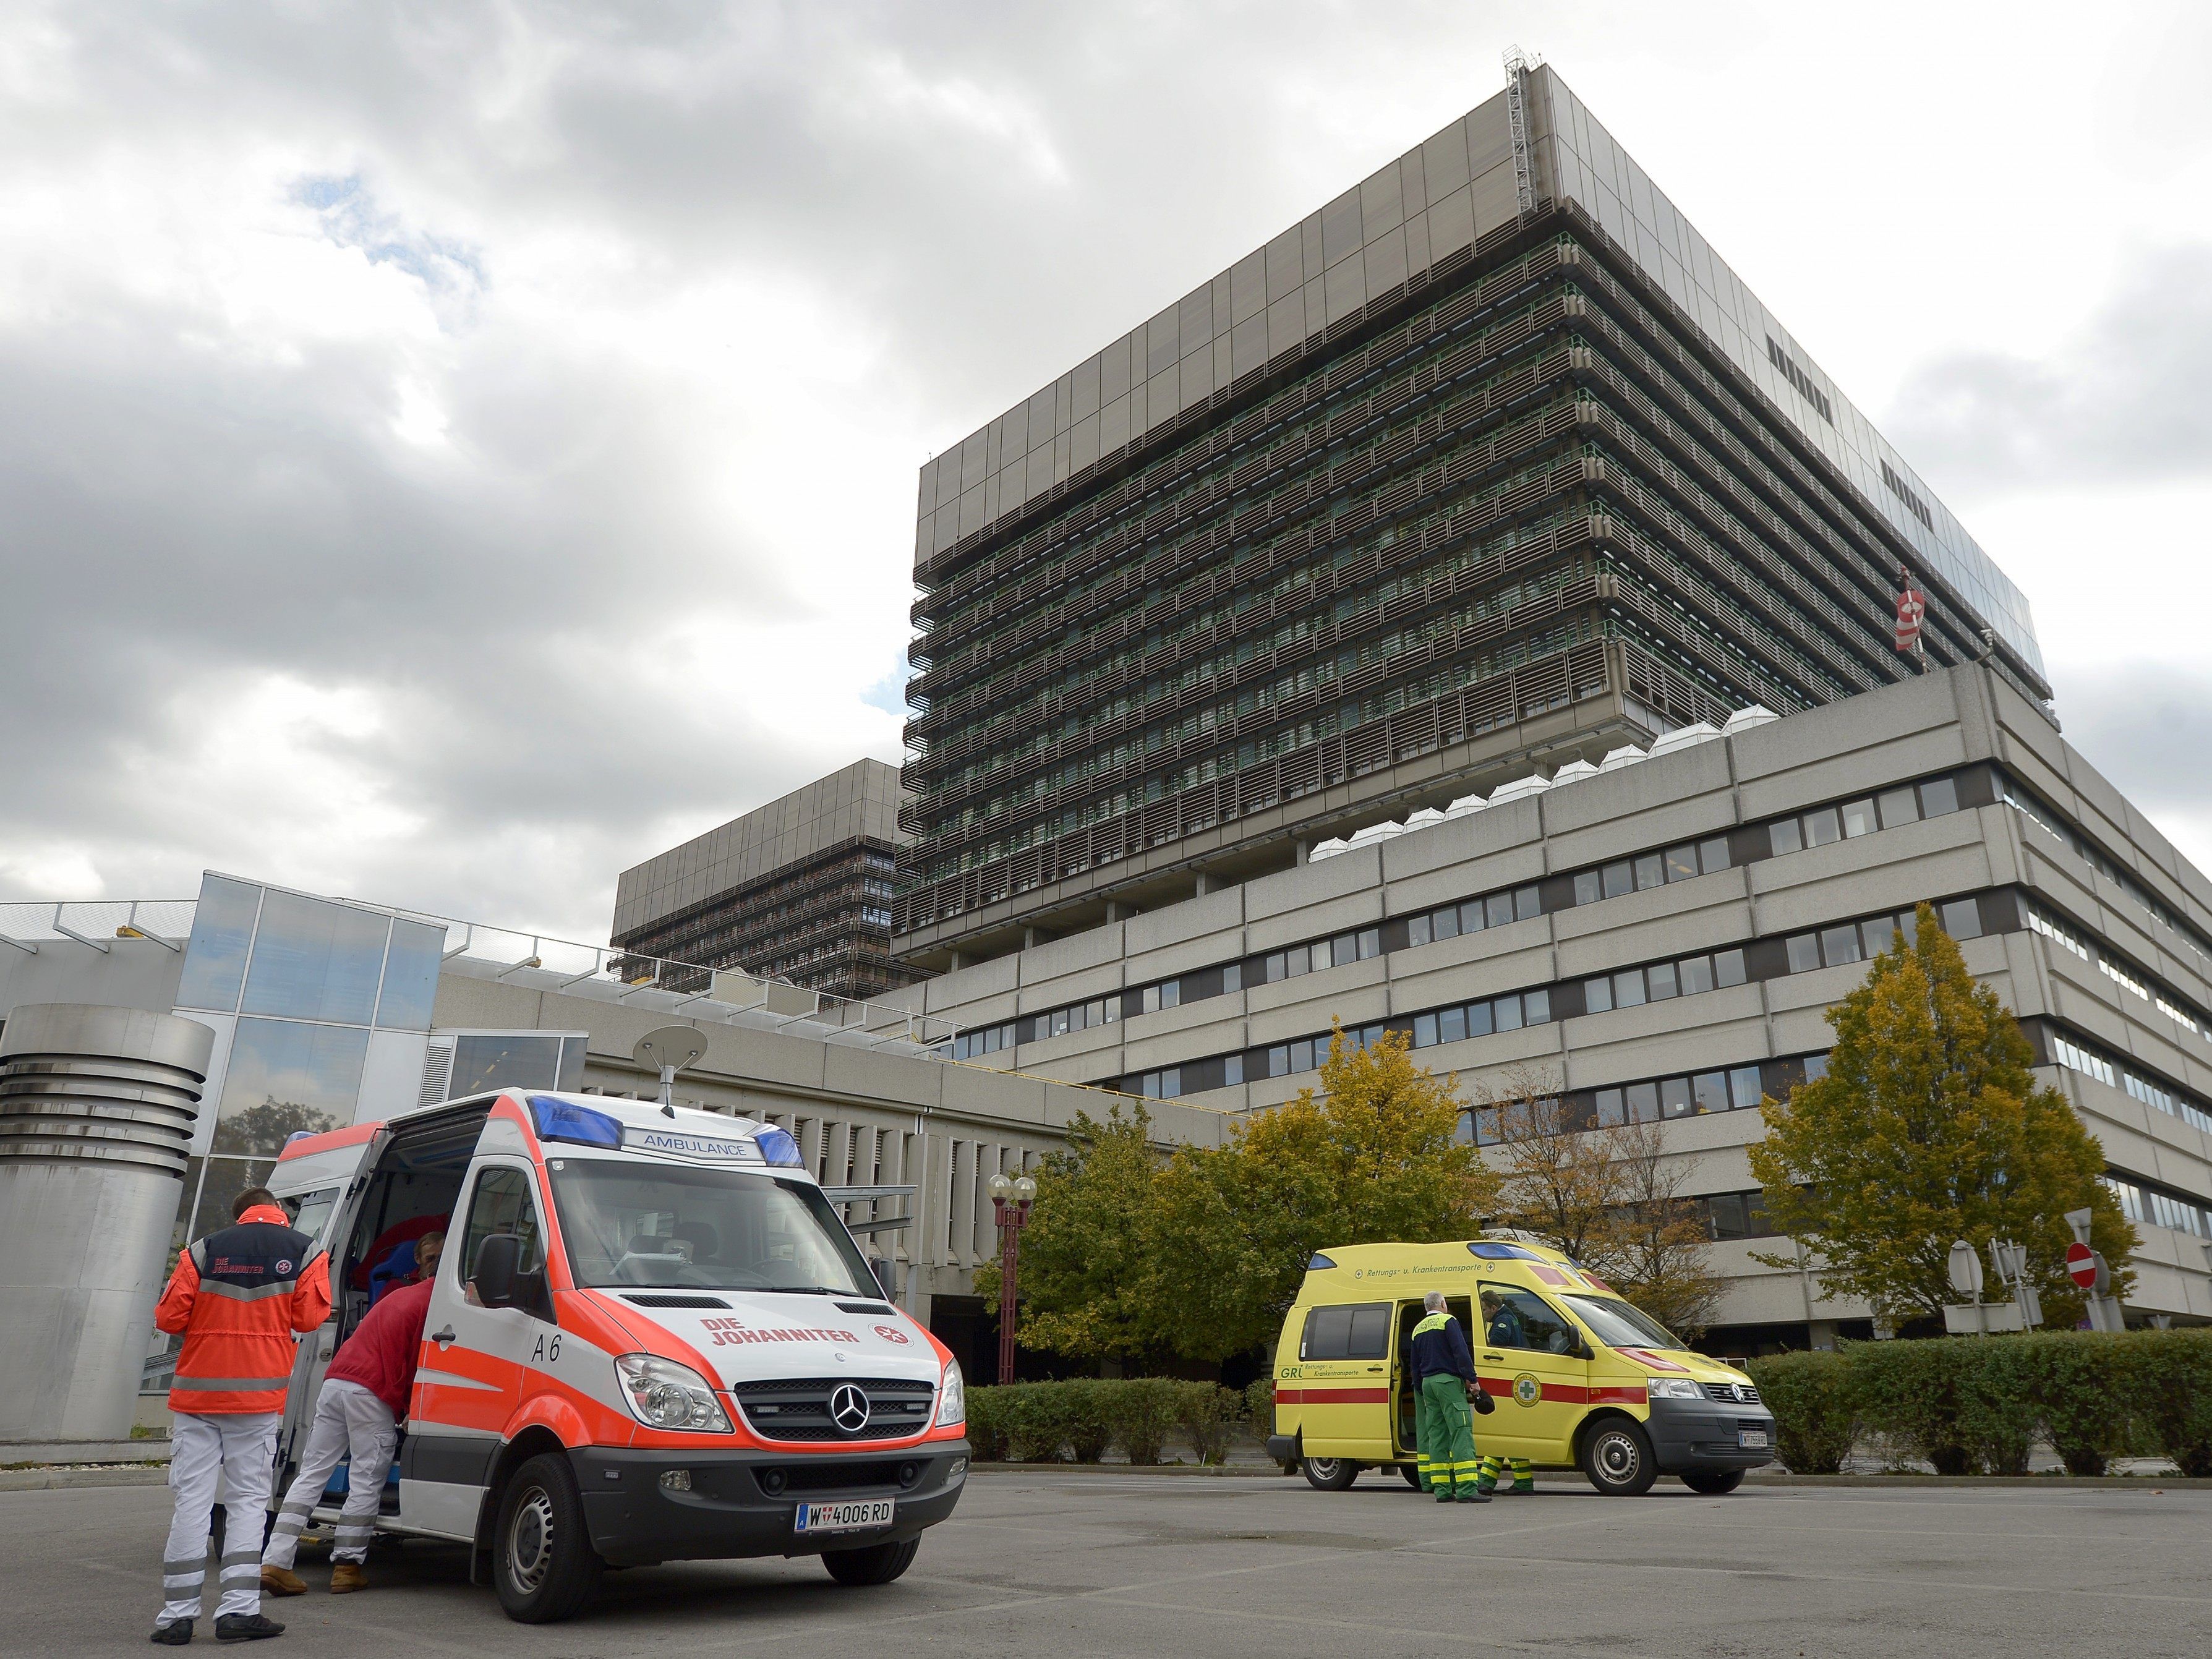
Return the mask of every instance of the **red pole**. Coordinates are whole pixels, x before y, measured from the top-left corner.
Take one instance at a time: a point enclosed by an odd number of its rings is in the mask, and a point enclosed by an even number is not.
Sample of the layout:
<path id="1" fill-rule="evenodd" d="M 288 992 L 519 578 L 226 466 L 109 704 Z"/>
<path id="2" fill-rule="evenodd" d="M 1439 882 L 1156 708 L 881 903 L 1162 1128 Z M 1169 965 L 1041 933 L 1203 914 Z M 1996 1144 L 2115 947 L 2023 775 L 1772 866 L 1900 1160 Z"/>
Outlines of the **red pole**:
<path id="1" fill-rule="evenodd" d="M 1018 1268 L 1018 1237 L 1024 1206 L 1009 1205 L 1004 1199 L 993 1199 L 1000 1235 L 1001 1279 L 1000 1316 L 1000 1322 L 998 1382 L 1003 1386 L 1014 1382 L 1016 1300 L 1016 1278 Z"/>

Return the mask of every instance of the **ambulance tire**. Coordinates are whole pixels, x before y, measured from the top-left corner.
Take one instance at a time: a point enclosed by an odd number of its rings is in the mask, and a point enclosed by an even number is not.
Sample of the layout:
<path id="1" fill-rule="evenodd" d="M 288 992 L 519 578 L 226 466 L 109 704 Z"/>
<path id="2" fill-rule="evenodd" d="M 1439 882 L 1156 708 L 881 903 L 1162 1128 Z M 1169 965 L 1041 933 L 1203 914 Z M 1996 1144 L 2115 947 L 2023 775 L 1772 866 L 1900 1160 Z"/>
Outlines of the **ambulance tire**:
<path id="1" fill-rule="evenodd" d="M 592 1545 L 575 1478 L 565 1454 L 540 1454 L 526 1461 L 509 1479 L 501 1497 L 491 1550 L 494 1585 L 505 1613 L 518 1622 L 538 1624 L 563 1620 L 579 1612 L 595 1588 L 604 1564 Z"/>
<path id="2" fill-rule="evenodd" d="M 1660 1473 L 1650 1442 L 1643 1429 L 1631 1419 L 1609 1417 L 1593 1427 L 1583 1441 L 1581 1461 L 1584 1474 L 1597 1492 L 1607 1496 L 1637 1497 L 1648 1493 Z"/>
<path id="3" fill-rule="evenodd" d="M 1401 1464 L 1396 1466 L 1399 1472 L 1410 1487 L 1417 1491 L 1424 1490 L 1421 1476 L 1418 1466 L 1412 1464 Z"/>
<path id="4" fill-rule="evenodd" d="M 1304 1475 L 1310 1485 L 1319 1491 L 1340 1492 L 1352 1487 L 1362 1467 L 1351 1460 L 1331 1458 L 1316 1458 L 1309 1456 L 1302 1459 Z"/>
<path id="5" fill-rule="evenodd" d="M 904 1540 L 824 1553 L 821 1558 L 825 1569 L 839 1584 L 852 1587 L 878 1585 L 890 1583 L 900 1577 L 915 1559 L 921 1540 L 917 1537 Z"/>
<path id="6" fill-rule="evenodd" d="M 1686 1486 L 1694 1492 L 1708 1495 L 1723 1495 L 1735 1491 L 1743 1482 L 1744 1470 L 1723 1471 L 1685 1471 L 1680 1477 Z"/>

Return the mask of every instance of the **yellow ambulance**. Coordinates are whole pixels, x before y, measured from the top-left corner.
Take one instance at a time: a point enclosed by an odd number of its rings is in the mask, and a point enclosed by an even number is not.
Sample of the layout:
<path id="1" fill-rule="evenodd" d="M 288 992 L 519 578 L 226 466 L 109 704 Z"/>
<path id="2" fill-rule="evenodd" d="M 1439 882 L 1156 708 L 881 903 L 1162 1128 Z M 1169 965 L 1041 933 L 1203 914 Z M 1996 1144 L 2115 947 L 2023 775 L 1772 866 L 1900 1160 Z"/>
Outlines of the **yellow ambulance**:
<path id="1" fill-rule="evenodd" d="M 1267 1447 L 1280 1463 L 1298 1462 L 1316 1488 L 1342 1491 L 1365 1468 L 1393 1466 L 1414 1484 L 1417 1454 L 1410 1340 L 1428 1291 L 1437 1289 L 1468 1336 L 1481 1388 L 1495 1408 L 1474 1419 L 1477 1450 L 1556 1468 L 1580 1468 L 1601 1494 L 1640 1496 L 1663 1473 L 1706 1494 L 1734 1491 L 1747 1470 L 1772 1461 L 1776 1426 L 1753 1383 L 1740 1372 L 1696 1352 L 1561 1252 L 1527 1240 L 1492 1236 L 1474 1241 L 1430 1244 L 1385 1243 L 1334 1248 L 1314 1256 L 1282 1329 L 1276 1360 L 1275 1431 Z"/>

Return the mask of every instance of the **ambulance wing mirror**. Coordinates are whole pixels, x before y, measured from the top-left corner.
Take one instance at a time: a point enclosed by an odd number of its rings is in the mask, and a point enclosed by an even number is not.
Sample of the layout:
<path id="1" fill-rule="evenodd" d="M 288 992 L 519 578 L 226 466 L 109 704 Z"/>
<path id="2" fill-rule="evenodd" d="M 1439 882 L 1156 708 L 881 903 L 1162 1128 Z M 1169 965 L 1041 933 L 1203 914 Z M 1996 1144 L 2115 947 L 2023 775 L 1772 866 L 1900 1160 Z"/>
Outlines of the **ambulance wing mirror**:
<path id="1" fill-rule="evenodd" d="M 478 1299 L 486 1307 L 516 1306 L 516 1285 L 522 1241 L 515 1235 L 495 1234 L 483 1239 L 478 1249 L 473 1279 Z"/>

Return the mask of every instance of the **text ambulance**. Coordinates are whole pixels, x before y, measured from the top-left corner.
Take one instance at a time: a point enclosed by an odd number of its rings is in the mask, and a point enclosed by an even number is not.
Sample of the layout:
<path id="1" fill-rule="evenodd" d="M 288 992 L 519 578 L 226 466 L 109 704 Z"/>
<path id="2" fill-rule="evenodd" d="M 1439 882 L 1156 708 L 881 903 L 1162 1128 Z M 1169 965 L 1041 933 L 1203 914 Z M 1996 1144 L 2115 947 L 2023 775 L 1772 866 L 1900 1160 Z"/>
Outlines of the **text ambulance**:
<path id="1" fill-rule="evenodd" d="M 529 1623 L 568 1617 L 587 1599 L 602 1566 L 697 1559 L 817 1554 L 840 1583 L 881 1584 L 906 1570 L 923 1529 L 951 1516 L 968 1470 L 960 1368 L 929 1333 L 890 1304 L 787 1133 L 749 1121 L 612 1098 L 507 1091 L 293 1141 L 268 1184 L 331 1256 L 332 1322 L 302 1343 L 279 1440 L 279 1492 L 296 1465 L 325 1367 L 408 1241 L 433 1228 L 446 1231 L 404 1435 L 379 1528 L 473 1545 L 472 1578 L 489 1577 L 509 1615 Z"/>
<path id="2" fill-rule="evenodd" d="M 1684 1346 L 1680 1340 L 1559 1251 L 1531 1243 L 1487 1237 L 1470 1243 L 1341 1246 L 1315 1255 L 1283 1328 L 1277 1352 L 1275 1430 L 1267 1449 L 1280 1462 L 1302 1462 L 1309 1482 L 1328 1491 L 1348 1487 L 1363 1468 L 1395 1464 L 1411 1482 L 1417 1478 L 1410 1340 L 1428 1291 L 1440 1290 L 1469 1339 L 1481 1387 L 1495 1409 L 1474 1419 L 1478 1451 L 1547 1468 L 1579 1468 L 1601 1494 L 1640 1496 L 1661 1474 L 1676 1474 L 1698 1492 L 1727 1493 L 1741 1483 L 1744 1471 L 1771 1461 L 1775 1424 L 1748 1377 Z"/>

